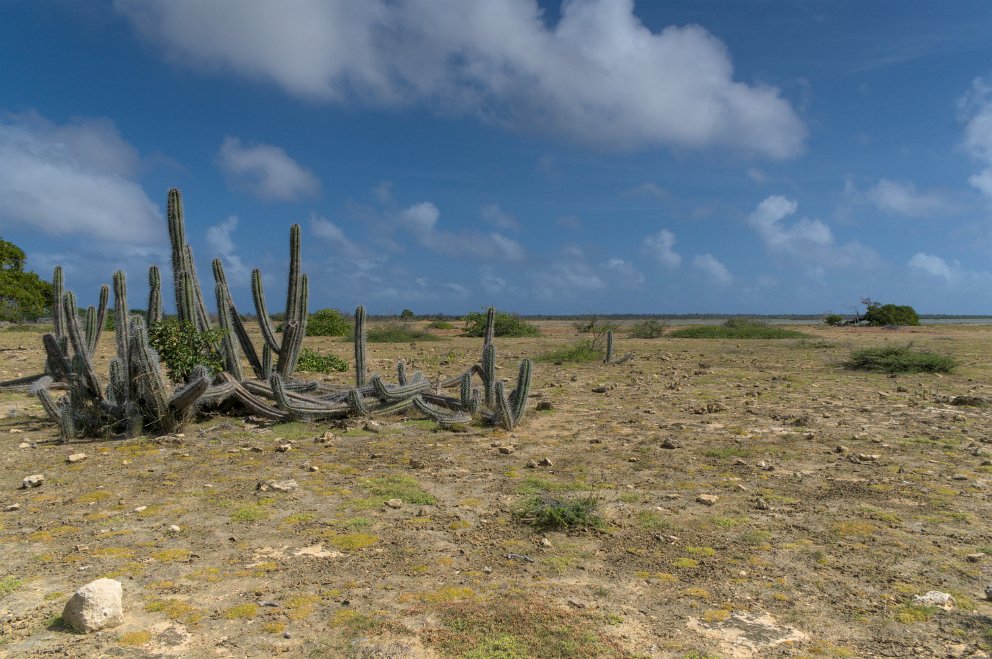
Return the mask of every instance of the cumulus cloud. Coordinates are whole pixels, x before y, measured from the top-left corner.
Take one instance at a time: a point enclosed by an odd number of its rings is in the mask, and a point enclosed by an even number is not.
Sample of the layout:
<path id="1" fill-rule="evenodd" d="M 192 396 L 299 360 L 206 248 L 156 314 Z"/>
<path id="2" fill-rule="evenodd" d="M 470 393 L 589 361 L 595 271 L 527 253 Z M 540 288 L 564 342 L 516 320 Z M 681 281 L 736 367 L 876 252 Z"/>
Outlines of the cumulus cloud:
<path id="1" fill-rule="evenodd" d="M 657 233 L 646 237 L 642 243 L 645 250 L 648 254 L 660 263 L 670 268 L 677 268 L 681 265 L 682 257 L 674 251 L 674 247 L 676 239 L 673 233 L 664 229 Z"/>
<path id="2" fill-rule="evenodd" d="M 692 264 L 695 269 L 713 283 L 721 286 L 725 286 L 731 284 L 734 278 L 730 272 L 717 258 L 708 253 L 694 256 Z"/>
<path id="3" fill-rule="evenodd" d="M 981 271 L 969 270 L 956 260 L 950 262 L 940 257 L 922 252 L 918 252 L 906 263 L 910 268 L 944 285 L 952 286 L 955 292 L 963 290 L 987 290 L 992 283 L 992 274 L 988 271 Z"/>
<path id="4" fill-rule="evenodd" d="M 209 227 L 206 233 L 207 242 L 211 248 L 222 256 L 227 268 L 228 281 L 245 283 L 249 275 L 249 271 L 237 253 L 231 235 L 238 225 L 238 218 L 232 215 L 220 224 Z"/>
<path id="5" fill-rule="evenodd" d="M 531 272 L 531 280 L 533 295 L 541 300 L 555 300 L 563 298 L 573 298 L 578 295 L 607 288 L 604 281 L 587 262 L 583 251 L 577 244 L 567 244 L 561 251 L 559 257 L 546 266 Z"/>
<path id="6" fill-rule="evenodd" d="M 227 177 L 230 184 L 234 187 L 245 190 L 259 198 L 271 200 L 293 201 L 315 194 L 320 188 L 320 181 L 310 170 L 298 164 L 282 148 L 267 144 L 243 145 L 239 138 L 226 136 L 220 148 L 217 157 L 217 164 Z"/>
<path id="7" fill-rule="evenodd" d="M 908 263 L 908 265 L 923 271 L 934 277 L 942 278 L 949 281 L 953 278 L 951 267 L 941 258 L 939 257 L 920 252 L 915 254 Z"/>
<path id="8" fill-rule="evenodd" d="M 611 278 L 619 288 L 626 289 L 638 289 L 645 283 L 645 277 L 630 263 L 620 258 L 613 257 L 609 259 L 601 265 L 604 271 L 609 274 Z"/>
<path id="9" fill-rule="evenodd" d="M 290 0 L 278 3 L 231 0 L 115 0 L 115 6 L 161 54 L 199 70 L 231 72 L 249 79 L 270 82 L 299 97 L 340 103 L 353 102 L 384 106 L 423 104 L 442 112 L 472 115 L 512 130 L 539 131 L 613 149 L 660 145 L 693 148 L 718 146 L 776 158 L 793 157 L 802 151 L 807 129 L 777 88 L 735 80 L 730 53 L 721 41 L 699 25 L 670 26 L 653 33 L 635 16 L 633 0 L 574 0 L 562 3 L 559 20 L 547 22 L 537 0 L 491 0 L 483 3 L 460 0 Z"/>
<path id="10" fill-rule="evenodd" d="M 984 170 L 968 179 L 969 184 L 992 199 L 992 81 L 982 78 L 975 78 L 971 88 L 959 101 L 960 114 L 965 122 L 964 135 L 964 146 L 975 160 L 986 166 Z"/>
<path id="11" fill-rule="evenodd" d="M 918 191 L 913 183 L 890 180 L 884 178 L 866 192 L 867 199 L 879 209 L 888 212 L 909 217 L 926 217 L 945 213 L 951 210 L 949 203 L 939 195 L 935 193 Z"/>
<path id="12" fill-rule="evenodd" d="M 497 232 L 491 232 L 486 234 L 474 232 L 453 232 L 436 228 L 441 212 L 432 202 L 421 202 L 412 205 L 396 214 L 398 224 L 412 233 L 415 239 L 423 246 L 433 251 L 454 257 L 469 257 L 492 261 L 522 261 L 525 257 L 525 250 L 519 243 Z"/>
<path id="13" fill-rule="evenodd" d="M 798 259 L 807 266 L 809 273 L 818 274 L 826 267 L 843 267 L 872 264 L 878 259 L 874 251 L 856 242 L 837 245 L 831 230 L 823 221 L 803 218 L 789 225 L 784 220 L 797 212 L 798 202 L 778 195 L 772 195 L 763 200 L 748 217 L 748 224 L 757 232 L 769 252 Z"/>
<path id="14" fill-rule="evenodd" d="M 27 225 L 52 235 L 79 235 L 132 244 L 154 244 L 164 237 L 164 225 L 160 211 L 134 179 L 139 161 L 138 152 L 123 139 L 112 122 L 106 119 L 77 119 L 63 125 L 55 124 L 34 113 L 0 117 L 0 222 Z"/>

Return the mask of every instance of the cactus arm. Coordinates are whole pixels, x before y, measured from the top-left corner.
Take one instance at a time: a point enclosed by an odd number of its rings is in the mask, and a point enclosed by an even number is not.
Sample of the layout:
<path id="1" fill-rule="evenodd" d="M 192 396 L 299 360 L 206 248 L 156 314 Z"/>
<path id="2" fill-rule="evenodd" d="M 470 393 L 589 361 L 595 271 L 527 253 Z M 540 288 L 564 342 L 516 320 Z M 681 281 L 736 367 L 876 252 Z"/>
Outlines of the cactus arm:
<path id="1" fill-rule="evenodd" d="M 387 387 L 378 375 L 373 375 L 371 379 L 371 383 L 376 395 L 380 400 L 388 402 L 394 402 L 406 399 L 423 392 L 430 388 L 430 382 L 426 379 L 407 385 L 400 385 L 391 387 Z"/>
<path id="2" fill-rule="evenodd" d="M 78 375 L 82 378 L 84 384 L 89 393 L 97 400 L 102 400 L 103 396 L 101 385 L 86 351 L 87 346 L 79 326 L 75 295 L 70 291 L 66 291 L 63 300 L 63 310 L 66 316 L 69 337 L 75 356 L 78 357 L 79 367 Z"/>
<path id="3" fill-rule="evenodd" d="M 612 330 L 608 330 L 606 340 L 606 353 L 604 363 L 608 364 L 612 363 L 613 358 L 614 344 L 614 336 Z"/>
<path id="4" fill-rule="evenodd" d="M 229 315 L 232 327 L 243 352 L 254 372 L 256 377 L 263 377 L 262 365 L 257 352 L 233 301 L 220 258 L 214 259 L 212 263 L 215 282 L 223 286 L 230 311 Z"/>
<path id="5" fill-rule="evenodd" d="M 194 313 L 194 323 L 201 332 L 206 331 L 212 328 L 212 324 L 209 316 L 206 310 L 202 289 L 195 268 L 195 263 L 191 246 L 187 244 L 185 247 L 185 259 L 184 263 L 187 270 L 187 278 L 191 285 L 195 302 Z"/>
<path id="6" fill-rule="evenodd" d="M 210 384 L 210 379 L 207 370 L 200 365 L 194 371 L 188 383 L 175 391 L 169 401 L 169 406 L 178 416 L 183 416 L 187 413 L 209 388 Z"/>
<path id="7" fill-rule="evenodd" d="M 117 271 L 113 277 L 115 328 L 115 337 L 117 345 L 117 354 L 124 362 L 125 369 L 127 370 L 130 347 L 130 326 L 128 314 L 126 277 L 123 271 Z"/>
<path id="8" fill-rule="evenodd" d="M 269 315 L 267 309 L 261 273 L 259 269 L 254 269 L 251 275 L 253 299 L 260 328 L 265 343 L 273 353 L 279 354 L 280 350 L 280 346 L 275 337 L 275 332 Z"/>
<path id="9" fill-rule="evenodd" d="M 493 407 L 494 405 L 496 379 L 496 350 L 494 344 L 490 343 L 484 347 L 482 361 L 482 377 L 485 395 L 484 401 L 487 406 Z"/>
<path id="10" fill-rule="evenodd" d="M 494 307 L 490 306 L 487 310 L 487 315 L 484 339 L 484 347 L 492 344 L 494 338 L 495 324 L 495 315 L 496 311 Z"/>
<path id="11" fill-rule="evenodd" d="M 352 413 L 361 416 L 368 416 L 370 411 L 364 400 L 362 393 L 356 388 L 348 391 L 348 403 Z"/>
<path id="12" fill-rule="evenodd" d="M 35 382 L 30 391 L 30 392 L 37 396 L 46 412 L 52 420 L 59 423 L 62 411 L 52 397 L 49 389 L 53 381 L 50 376 L 44 376 Z"/>
<path id="13" fill-rule="evenodd" d="M 149 297 L 147 315 L 149 327 L 161 322 L 163 314 L 161 292 L 161 277 L 159 268 L 155 265 L 149 266 Z"/>
<path id="14" fill-rule="evenodd" d="M 512 430 L 514 426 L 514 420 L 512 412 L 505 393 L 504 382 L 498 381 L 495 386 L 495 407 L 496 411 L 495 420 L 502 428 L 508 431 Z"/>
<path id="15" fill-rule="evenodd" d="M 95 342 L 97 338 L 97 315 L 96 308 L 92 305 L 87 307 L 84 318 L 83 333 L 85 344 L 85 349 L 88 355 L 92 357 L 96 347 Z"/>
<path id="16" fill-rule="evenodd" d="M 366 343 L 367 339 L 366 330 L 366 311 L 364 306 L 361 305 L 356 308 L 355 315 L 354 338 L 355 369 L 356 375 L 356 385 L 358 388 L 365 386 L 366 378 Z"/>
<path id="17" fill-rule="evenodd" d="M 513 416 L 513 426 L 518 425 L 523 419 L 525 414 L 530 388 L 532 372 L 532 362 L 528 359 L 523 359 L 520 364 L 517 383 L 517 387 L 514 391 L 512 396 L 513 402 L 511 411 Z"/>
<path id="18" fill-rule="evenodd" d="M 273 371 L 272 356 L 272 351 L 267 343 L 263 345 L 262 368 L 262 378 L 266 379 L 270 377 Z"/>
<path id="19" fill-rule="evenodd" d="M 67 336 L 68 329 L 66 325 L 62 302 L 64 294 L 64 276 L 62 266 L 55 266 L 53 274 L 53 293 L 52 306 L 54 325 L 54 333 L 57 338 L 61 338 Z"/>
<path id="20" fill-rule="evenodd" d="M 407 378 L 406 367 L 406 363 L 402 360 L 398 360 L 396 365 L 397 369 L 397 373 L 398 381 L 400 385 L 404 385 L 408 384 Z"/>
<path id="21" fill-rule="evenodd" d="M 143 322 L 140 316 L 136 316 L 131 319 L 130 336 L 130 348 L 128 354 L 128 370 L 132 389 L 130 399 L 134 401 L 141 401 L 143 416 L 171 431 L 172 424 L 169 420 L 169 404 L 159 366 L 158 356 L 148 343 Z"/>
<path id="22" fill-rule="evenodd" d="M 225 370 L 238 380 L 244 379 L 235 342 L 235 336 L 231 314 L 231 307 L 227 289 L 222 283 L 218 282 L 215 286 L 215 291 L 219 323 L 224 332 L 221 342 L 221 351 L 225 364 Z"/>
<path id="23" fill-rule="evenodd" d="M 419 396 L 413 398 L 413 403 L 417 410 L 425 416 L 434 421 L 442 425 L 466 424 L 471 422 L 471 416 L 462 412 L 453 412 L 429 403 Z"/>
<path id="24" fill-rule="evenodd" d="M 43 343 L 48 359 L 49 364 L 53 367 L 53 371 L 52 375 L 58 379 L 63 380 L 67 379 L 68 375 L 71 371 L 71 366 L 66 356 L 61 347 L 61 343 L 53 333 L 48 333 L 42 336 Z"/>

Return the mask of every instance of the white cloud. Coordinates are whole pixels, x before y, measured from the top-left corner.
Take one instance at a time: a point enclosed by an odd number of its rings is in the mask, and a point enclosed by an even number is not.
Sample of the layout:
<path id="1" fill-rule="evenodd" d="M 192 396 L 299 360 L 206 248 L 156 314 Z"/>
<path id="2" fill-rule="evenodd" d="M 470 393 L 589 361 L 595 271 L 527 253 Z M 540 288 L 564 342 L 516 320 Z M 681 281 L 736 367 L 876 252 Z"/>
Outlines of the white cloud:
<path id="1" fill-rule="evenodd" d="M 646 251 L 655 259 L 660 263 L 670 268 L 677 268 L 681 265 L 682 257 L 674 251 L 674 247 L 676 239 L 673 233 L 664 229 L 657 233 L 646 237 L 643 241 L 643 245 Z"/>
<path id="2" fill-rule="evenodd" d="M 969 184 L 986 196 L 992 198 L 992 82 L 982 78 L 977 78 L 973 81 L 971 89 L 959 100 L 960 113 L 965 122 L 964 145 L 973 158 L 987 166 L 984 170 L 968 179 Z"/>
<path id="3" fill-rule="evenodd" d="M 419 202 L 397 213 L 397 221 L 400 226 L 410 231 L 421 245 L 435 252 L 457 257 L 501 261 L 522 261 L 525 257 L 525 250 L 519 243 L 497 232 L 485 234 L 473 232 L 452 232 L 436 228 L 440 215 L 439 209 L 432 202 Z"/>
<path id="4" fill-rule="evenodd" d="M 505 279 L 495 274 L 494 269 L 490 266 L 484 266 L 480 271 L 480 280 L 483 291 L 489 295 L 497 295 L 503 292 L 507 288 L 507 283 Z"/>
<path id="5" fill-rule="evenodd" d="M 541 300 L 556 300 L 564 298 L 573 298 L 580 294 L 605 289 L 606 285 L 598 274 L 588 265 L 583 251 L 578 245 L 570 243 L 563 247 L 559 257 L 548 265 L 531 273 L 531 279 L 533 295 Z"/>
<path id="6" fill-rule="evenodd" d="M 497 228 L 509 230 L 515 230 L 519 229 L 519 223 L 515 217 L 504 211 L 496 204 L 489 204 L 481 209 L 480 214 L 482 218 Z"/>
<path id="7" fill-rule="evenodd" d="M 301 166 L 289 156 L 282 148 L 266 144 L 243 146 L 239 138 L 226 136 L 220 148 L 217 157 L 218 165 L 233 186 L 246 191 L 262 199 L 294 201 L 302 197 L 314 195 L 320 188 L 320 181 L 310 170 Z"/>
<path id="8" fill-rule="evenodd" d="M 733 276 L 730 272 L 717 258 L 710 254 L 695 255 L 692 262 L 693 267 L 715 284 L 725 286 L 733 282 Z"/>
<path id="9" fill-rule="evenodd" d="M 614 257 L 606 261 L 601 266 L 611 277 L 616 283 L 619 288 L 626 289 L 638 289 L 645 283 L 645 277 L 632 264 L 622 259 Z"/>
<path id="10" fill-rule="evenodd" d="M 121 137 L 113 123 L 106 119 L 78 119 L 64 125 L 53 124 L 35 113 L 0 117 L 0 221 L 31 226 L 47 234 L 91 236 L 120 243 L 151 244 L 162 240 L 165 230 L 160 211 L 134 179 L 139 160 L 138 152 Z"/>
<path id="11" fill-rule="evenodd" d="M 915 254 L 908 263 L 909 266 L 922 270 L 932 276 L 945 279 L 949 281 L 954 278 L 951 268 L 942 258 L 920 252 Z"/>
<path id="12" fill-rule="evenodd" d="M 237 253 L 231 235 L 238 225 L 238 217 L 231 215 L 223 223 L 209 227 L 206 234 L 207 242 L 212 249 L 223 257 L 226 267 L 226 273 L 228 280 L 232 285 L 240 283 L 246 285 L 249 274 L 249 270 L 244 264 Z"/>
<path id="13" fill-rule="evenodd" d="M 560 19 L 548 22 L 536 0 L 469 2 L 462 0 L 289 0 L 279 3 L 232 0 L 115 0 L 115 5 L 159 53 L 196 69 L 235 73 L 245 78 L 273 82 L 291 94 L 309 99 L 391 106 L 425 104 L 445 113 L 468 114 L 511 129 L 540 131 L 609 148 L 635 148 L 660 145 L 694 148 L 718 146 L 782 159 L 801 153 L 806 133 L 804 124 L 775 87 L 734 81 L 732 60 L 724 43 L 699 25 L 670 26 L 653 33 L 634 14 L 634 0 L 574 0 L 562 3 Z"/>
<path id="14" fill-rule="evenodd" d="M 889 180 L 884 178 L 866 192 L 867 199 L 880 210 L 909 217 L 923 217 L 946 213 L 951 211 L 950 204 L 939 195 L 932 192 L 926 193 L 918 191 L 913 183 Z"/>
<path id="15" fill-rule="evenodd" d="M 806 268 L 808 274 L 817 278 L 822 276 L 824 268 L 863 267 L 877 263 L 877 256 L 873 250 L 854 241 L 841 245 L 836 244 L 831 230 L 823 221 L 803 218 L 788 226 L 783 220 L 797 212 L 798 202 L 778 195 L 772 195 L 763 200 L 748 217 L 748 223 L 758 234 L 770 253 L 787 256 L 802 263 Z"/>

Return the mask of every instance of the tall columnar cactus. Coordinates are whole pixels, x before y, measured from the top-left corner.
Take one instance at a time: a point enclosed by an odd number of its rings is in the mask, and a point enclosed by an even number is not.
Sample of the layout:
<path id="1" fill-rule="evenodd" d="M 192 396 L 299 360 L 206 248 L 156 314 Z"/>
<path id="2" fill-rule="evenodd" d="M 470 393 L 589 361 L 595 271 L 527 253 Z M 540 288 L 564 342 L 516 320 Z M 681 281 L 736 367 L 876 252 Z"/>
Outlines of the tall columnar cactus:
<path id="1" fill-rule="evenodd" d="M 202 292 L 195 268 L 191 246 L 186 243 L 183 206 L 181 194 L 177 188 L 169 189 L 167 204 L 167 213 L 172 254 L 172 262 L 177 314 L 180 323 L 191 323 L 200 331 L 210 329 L 211 325 L 204 305 Z"/>
<path id="2" fill-rule="evenodd" d="M 496 370 L 496 349 L 494 344 L 490 343 L 484 346 L 482 360 L 482 377 L 484 389 L 484 401 L 487 406 L 493 406 L 495 398 Z"/>
<path id="3" fill-rule="evenodd" d="M 356 387 L 365 387 L 367 366 L 366 359 L 366 344 L 367 340 L 366 319 L 366 311 L 364 306 L 361 305 L 356 308 L 355 314 L 354 333 L 354 348 L 356 383 Z"/>
<path id="4" fill-rule="evenodd" d="M 151 327 L 160 322 L 163 317 L 163 310 L 161 294 L 161 277 L 159 268 L 155 265 L 149 266 L 149 296 L 147 312 L 147 318 L 148 326 Z"/>
<path id="5" fill-rule="evenodd" d="M 613 358 L 614 344 L 614 336 L 612 330 L 608 330 L 606 337 L 606 352 L 605 356 L 604 363 L 608 364 L 612 363 Z"/>
<path id="6" fill-rule="evenodd" d="M 490 306 L 487 311 L 487 315 L 484 339 L 484 347 L 492 344 L 495 332 L 495 323 L 496 311 L 494 307 Z"/>
<path id="7" fill-rule="evenodd" d="M 221 260 L 215 258 L 212 263 L 213 272 L 216 286 L 222 289 L 224 298 L 226 302 L 224 311 L 218 306 L 218 315 L 221 327 L 234 334 L 244 354 L 255 373 L 255 377 L 268 380 L 270 373 L 265 373 L 263 367 L 263 361 L 259 359 L 258 354 L 231 296 Z M 225 360 L 237 359 L 236 350 L 232 346 L 230 351 L 223 346 Z M 218 305 L 220 304 L 220 292 L 218 292 Z"/>
<path id="8" fill-rule="evenodd" d="M 259 324 L 265 342 L 277 357 L 275 371 L 284 378 L 288 377 L 294 372 L 305 335 L 308 315 L 308 278 L 300 272 L 300 226 L 294 223 L 290 232 L 290 265 L 287 290 L 287 300 L 282 341 L 278 342 L 268 313 L 260 269 L 252 270 L 252 292 Z"/>

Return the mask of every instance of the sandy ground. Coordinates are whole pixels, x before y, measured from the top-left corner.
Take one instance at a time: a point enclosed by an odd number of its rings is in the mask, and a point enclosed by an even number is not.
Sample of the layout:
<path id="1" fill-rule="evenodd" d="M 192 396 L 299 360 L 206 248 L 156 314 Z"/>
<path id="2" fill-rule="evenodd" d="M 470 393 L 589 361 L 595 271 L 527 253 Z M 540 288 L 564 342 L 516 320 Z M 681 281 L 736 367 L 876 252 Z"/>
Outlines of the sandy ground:
<path id="1" fill-rule="evenodd" d="M 481 427 L 450 433 L 418 418 L 388 417 L 379 432 L 301 423 L 272 424 L 221 416 L 192 423 L 181 435 L 61 443 L 37 401 L 23 394 L 0 393 L 0 655 L 137 656 L 573 657 L 980 656 L 992 648 L 992 607 L 984 595 L 992 564 L 989 485 L 992 472 L 992 408 L 944 403 L 957 394 L 992 399 L 992 326 L 933 326 L 895 331 L 804 327 L 811 339 L 770 341 L 636 340 L 618 336 L 617 351 L 634 353 L 624 365 L 537 363 L 528 419 L 512 433 Z M 839 366 L 853 347 L 909 342 L 955 356 L 962 364 L 953 374 L 890 376 L 847 371 Z M 85 636 L 64 629 L 58 616 L 73 590 L 103 575 L 123 582 L 126 620 L 122 626 Z M 373 370 L 390 375 L 399 356 L 430 376 L 457 373 L 479 358 L 481 340 L 447 336 L 441 342 L 369 346 Z M 607 524 L 601 529 L 539 533 L 514 513 L 533 495 L 593 499 Z M 540 339 L 497 339 L 502 376 L 513 381 L 517 362 L 577 339 L 567 323 L 552 323 Z M 38 333 L 0 331 L 0 378 L 36 372 L 43 364 Z M 950 593 L 956 605 L 948 610 L 913 603 L 929 590 Z M 350 344 L 310 338 L 307 345 L 348 358 Z M 260 481 L 295 479 L 292 492 L 259 491 Z M 17 489 L 30 474 L 45 474 L 41 488 Z M 112 348 L 112 336 L 103 337 L 101 370 Z M 71 465 L 66 456 L 82 452 L 88 458 Z"/>

